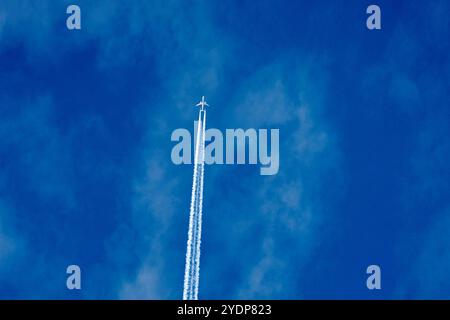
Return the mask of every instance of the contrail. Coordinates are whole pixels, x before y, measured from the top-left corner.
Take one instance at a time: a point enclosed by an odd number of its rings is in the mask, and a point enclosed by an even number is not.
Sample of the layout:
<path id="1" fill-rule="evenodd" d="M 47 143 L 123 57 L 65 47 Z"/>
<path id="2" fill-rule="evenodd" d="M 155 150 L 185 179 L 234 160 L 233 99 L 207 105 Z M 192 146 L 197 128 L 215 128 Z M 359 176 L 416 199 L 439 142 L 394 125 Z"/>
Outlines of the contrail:
<path id="1" fill-rule="evenodd" d="M 201 108 L 199 112 L 199 117 L 197 129 L 197 136 L 195 149 L 194 168 L 192 191 L 190 211 L 185 270 L 183 296 L 183 300 L 197 300 L 198 298 L 200 263 L 200 248 L 201 242 L 202 220 L 203 183 L 204 171 L 205 146 L 206 111 L 203 106 L 207 105 L 203 98 L 199 104 Z"/>

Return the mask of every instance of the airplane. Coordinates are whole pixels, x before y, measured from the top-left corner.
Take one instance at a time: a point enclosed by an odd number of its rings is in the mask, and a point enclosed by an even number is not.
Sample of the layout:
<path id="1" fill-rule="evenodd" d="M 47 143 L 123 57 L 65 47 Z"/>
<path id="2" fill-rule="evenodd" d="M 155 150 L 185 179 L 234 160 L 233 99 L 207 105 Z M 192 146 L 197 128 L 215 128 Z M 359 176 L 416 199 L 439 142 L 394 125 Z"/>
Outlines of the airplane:
<path id="1" fill-rule="evenodd" d="M 201 111 L 203 111 L 205 106 L 209 106 L 205 100 L 205 98 L 206 97 L 202 96 L 202 100 L 195 106 L 199 106 L 201 107 Z"/>

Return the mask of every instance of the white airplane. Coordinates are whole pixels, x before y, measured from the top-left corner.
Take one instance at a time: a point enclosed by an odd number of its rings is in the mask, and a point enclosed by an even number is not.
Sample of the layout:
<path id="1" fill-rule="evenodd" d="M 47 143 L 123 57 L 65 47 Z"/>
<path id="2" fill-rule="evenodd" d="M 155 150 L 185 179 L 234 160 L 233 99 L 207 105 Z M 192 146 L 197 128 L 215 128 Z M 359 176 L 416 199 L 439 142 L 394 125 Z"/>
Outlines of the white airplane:
<path id="1" fill-rule="evenodd" d="M 202 111 L 203 111 L 205 106 L 209 106 L 205 100 L 205 98 L 206 97 L 202 96 L 202 100 L 195 106 L 200 106 Z"/>

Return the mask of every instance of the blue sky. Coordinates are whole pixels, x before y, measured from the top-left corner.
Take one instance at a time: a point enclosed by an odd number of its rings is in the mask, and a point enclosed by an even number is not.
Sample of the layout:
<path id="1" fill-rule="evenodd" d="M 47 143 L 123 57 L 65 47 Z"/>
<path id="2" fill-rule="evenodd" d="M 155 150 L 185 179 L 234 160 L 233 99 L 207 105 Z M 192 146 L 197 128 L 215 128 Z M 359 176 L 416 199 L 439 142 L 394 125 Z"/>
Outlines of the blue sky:
<path id="1" fill-rule="evenodd" d="M 217 128 L 280 128 L 280 170 L 275 176 L 261 176 L 257 165 L 207 165 L 205 175 L 203 236 L 199 298 L 204 299 L 307 299 L 316 298 L 407 299 L 448 298 L 450 293 L 450 185 L 450 119 L 449 3 L 445 1 L 376 1 L 382 12 L 382 30 L 370 31 L 365 27 L 367 1 L 120 1 L 116 0 L 76 1 L 82 11 L 82 30 L 69 32 L 65 26 L 67 1 L 2 0 L 0 4 L 0 298 L 43 299 L 181 299 L 192 173 L 192 166 L 172 164 L 170 133 L 178 127 L 192 130 L 198 99 L 204 94 L 211 103 L 207 125 Z M 366 287 L 366 267 L 372 263 L 382 267 L 382 291 L 369 291 Z M 77 263 L 82 269 L 82 291 L 66 290 L 66 266 Z"/>

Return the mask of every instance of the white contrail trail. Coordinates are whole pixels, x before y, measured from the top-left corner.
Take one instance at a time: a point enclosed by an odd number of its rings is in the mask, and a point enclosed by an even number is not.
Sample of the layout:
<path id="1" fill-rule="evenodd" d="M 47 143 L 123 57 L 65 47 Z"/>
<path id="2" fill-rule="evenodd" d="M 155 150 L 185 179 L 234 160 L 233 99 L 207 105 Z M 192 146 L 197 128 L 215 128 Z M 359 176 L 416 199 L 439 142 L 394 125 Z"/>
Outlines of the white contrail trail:
<path id="1" fill-rule="evenodd" d="M 203 184 L 204 171 L 205 145 L 206 110 L 202 108 L 199 112 L 199 117 L 197 129 L 197 137 L 195 149 L 194 168 L 192 191 L 190 211 L 186 258 L 183 295 L 183 300 L 198 300 L 198 295 L 200 264 L 200 247 L 201 241 L 202 219 Z"/>

